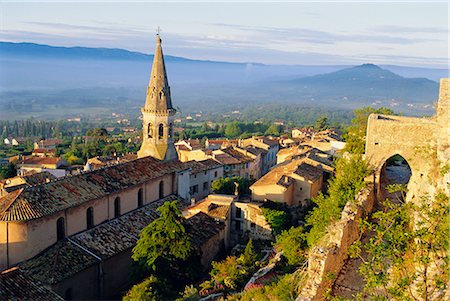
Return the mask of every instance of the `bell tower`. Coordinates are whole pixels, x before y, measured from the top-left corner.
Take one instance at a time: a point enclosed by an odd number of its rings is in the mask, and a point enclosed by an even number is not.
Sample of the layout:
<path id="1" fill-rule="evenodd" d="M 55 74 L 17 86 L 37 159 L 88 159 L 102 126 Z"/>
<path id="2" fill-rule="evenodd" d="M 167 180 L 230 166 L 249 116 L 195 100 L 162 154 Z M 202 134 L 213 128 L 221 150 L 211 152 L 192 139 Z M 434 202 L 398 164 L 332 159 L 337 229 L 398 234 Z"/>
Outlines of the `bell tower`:
<path id="1" fill-rule="evenodd" d="M 143 138 L 141 147 L 138 153 L 138 158 L 149 156 L 165 161 L 173 160 L 179 158 L 174 146 L 173 135 L 173 121 L 176 110 L 172 107 L 171 94 L 166 72 L 163 54 L 161 44 L 161 39 L 158 32 L 156 39 L 156 47 L 149 84 L 147 89 L 145 106 L 141 110 L 143 117 Z"/>

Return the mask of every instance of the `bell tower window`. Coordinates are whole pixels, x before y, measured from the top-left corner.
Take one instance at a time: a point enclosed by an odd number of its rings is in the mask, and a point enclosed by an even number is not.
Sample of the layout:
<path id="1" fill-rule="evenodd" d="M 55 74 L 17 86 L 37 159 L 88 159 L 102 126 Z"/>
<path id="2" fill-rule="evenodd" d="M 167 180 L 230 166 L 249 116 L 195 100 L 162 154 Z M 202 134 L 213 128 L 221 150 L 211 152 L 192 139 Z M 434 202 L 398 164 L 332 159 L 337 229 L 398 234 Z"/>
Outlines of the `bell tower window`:
<path id="1" fill-rule="evenodd" d="M 164 135 L 164 126 L 161 122 L 161 124 L 159 124 L 158 131 L 158 139 L 163 139 Z"/>
<path id="2" fill-rule="evenodd" d="M 149 123 L 147 128 L 147 132 L 148 138 L 152 138 L 153 137 L 152 133 L 153 131 L 153 127 L 151 123 Z"/>

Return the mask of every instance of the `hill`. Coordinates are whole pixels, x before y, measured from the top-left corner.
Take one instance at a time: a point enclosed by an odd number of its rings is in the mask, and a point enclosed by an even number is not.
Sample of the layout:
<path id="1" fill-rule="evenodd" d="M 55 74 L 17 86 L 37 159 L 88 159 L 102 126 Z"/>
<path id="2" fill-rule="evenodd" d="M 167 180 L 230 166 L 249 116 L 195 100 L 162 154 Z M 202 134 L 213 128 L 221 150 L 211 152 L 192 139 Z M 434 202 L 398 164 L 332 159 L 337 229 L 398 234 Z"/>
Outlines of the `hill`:
<path id="1" fill-rule="evenodd" d="M 446 76 L 447 70 L 396 66 L 377 66 L 368 64 L 360 66 L 343 66 L 335 65 L 317 66 L 295 65 L 289 66 L 223 62 L 198 60 L 166 55 L 166 66 L 173 93 L 174 103 L 185 112 L 204 111 L 223 112 L 246 109 L 263 104 L 293 104 L 326 107 L 330 109 L 351 109 L 371 104 L 391 106 L 402 112 L 414 110 L 414 114 L 424 115 L 423 106 L 429 107 L 438 95 L 437 83 L 431 80 Z M 153 55 L 119 49 L 76 47 L 60 47 L 27 43 L 0 42 L 0 118 L 14 118 L 23 114 L 36 116 L 57 116 L 74 114 L 81 111 L 90 114 L 104 112 L 118 108 L 137 114 L 145 96 L 146 87 L 150 74 Z"/>

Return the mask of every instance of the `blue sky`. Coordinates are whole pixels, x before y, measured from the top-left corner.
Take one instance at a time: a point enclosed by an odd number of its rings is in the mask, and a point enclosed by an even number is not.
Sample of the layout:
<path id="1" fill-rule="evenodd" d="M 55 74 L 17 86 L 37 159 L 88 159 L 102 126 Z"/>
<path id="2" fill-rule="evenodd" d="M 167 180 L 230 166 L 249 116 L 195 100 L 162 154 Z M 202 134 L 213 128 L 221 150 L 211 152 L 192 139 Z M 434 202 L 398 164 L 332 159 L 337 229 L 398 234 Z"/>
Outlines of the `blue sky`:
<path id="1" fill-rule="evenodd" d="M 449 5 L 447 1 L 433 2 L 390 2 L 386 1 L 370 2 L 353 1 L 349 2 L 290 1 L 280 2 L 253 1 L 247 2 L 234 1 L 224 2 L 203 1 L 153 2 L 139 1 L 129 2 L 99 1 L 94 3 L 86 1 L 73 2 L 55 1 L 8 2 L 2 1 L 0 5 L 0 41 L 31 42 L 54 45 L 122 48 L 147 53 L 153 52 L 156 26 L 161 26 L 165 54 L 197 59 L 276 64 L 353 64 L 364 63 L 389 64 L 448 68 L 449 56 Z"/>

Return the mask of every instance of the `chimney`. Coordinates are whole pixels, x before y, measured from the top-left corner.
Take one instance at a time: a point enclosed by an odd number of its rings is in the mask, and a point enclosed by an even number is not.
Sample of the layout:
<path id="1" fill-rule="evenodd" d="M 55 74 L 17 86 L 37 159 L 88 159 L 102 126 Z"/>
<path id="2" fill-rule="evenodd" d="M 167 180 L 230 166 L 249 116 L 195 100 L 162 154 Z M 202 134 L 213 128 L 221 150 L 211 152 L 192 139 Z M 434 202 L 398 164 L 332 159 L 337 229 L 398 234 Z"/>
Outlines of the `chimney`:
<path id="1" fill-rule="evenodd" d="M 48 178 L 46 178 L 45 181 L 45 183 L 49 183 L 51 180 Z"/>
<path id="2" fill-rule="evenodd" d="M 191 198 L 191 206 L 194 206 L 196 202 L 195 198 Z"/>

